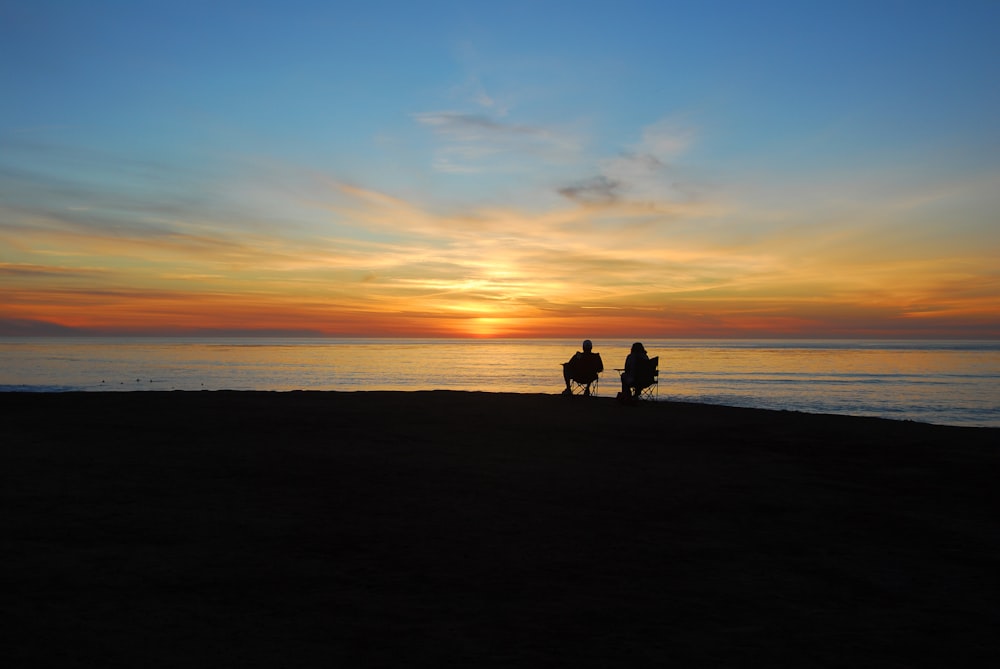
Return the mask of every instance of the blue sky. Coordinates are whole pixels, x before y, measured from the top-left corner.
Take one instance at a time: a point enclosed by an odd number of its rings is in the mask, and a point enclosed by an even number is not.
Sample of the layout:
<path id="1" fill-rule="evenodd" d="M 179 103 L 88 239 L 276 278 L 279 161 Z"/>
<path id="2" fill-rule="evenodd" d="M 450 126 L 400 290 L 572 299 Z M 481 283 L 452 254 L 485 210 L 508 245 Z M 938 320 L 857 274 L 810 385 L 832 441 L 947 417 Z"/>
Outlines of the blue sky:
<path id="1" fill-rule="evenodd" d="M 262 328 L 262 312 L 276 314 L 276 329 L 338 333 L 414 331 L 479 335 L 561 332 L 584 318 L 589 328 L 611 332 L 617 322 L 647 334 L 811 334 L 999 336 L 998 230 L 1000 2 L 514 2 L 499 4 L 460 2 L 5 2 L 0 9 L 0 262 L 10 298 L 0 314 L 9 331 L 32 331 L 32 324 L 136 330 L 121 314 L 129 304 L 151 317 L 228 330 Z M 220 294 L 246 307 L 217 323 Z"/>

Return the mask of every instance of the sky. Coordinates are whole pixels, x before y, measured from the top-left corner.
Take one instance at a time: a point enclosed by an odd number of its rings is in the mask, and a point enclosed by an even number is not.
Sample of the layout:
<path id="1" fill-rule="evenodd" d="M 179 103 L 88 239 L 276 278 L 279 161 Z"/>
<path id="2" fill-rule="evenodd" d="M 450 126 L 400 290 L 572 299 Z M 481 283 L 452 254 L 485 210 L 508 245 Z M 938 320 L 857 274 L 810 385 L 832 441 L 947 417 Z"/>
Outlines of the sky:
<path id="1" fill-rule="evenodd" d="M 1000 2 L 912 2 L 903 0 L 759 2 L 384 2 L 187 2 L 6 0 L 0 3 L 0 335 L 267 335 L 417 337 L 638 337 L 1000 338 Z"/>

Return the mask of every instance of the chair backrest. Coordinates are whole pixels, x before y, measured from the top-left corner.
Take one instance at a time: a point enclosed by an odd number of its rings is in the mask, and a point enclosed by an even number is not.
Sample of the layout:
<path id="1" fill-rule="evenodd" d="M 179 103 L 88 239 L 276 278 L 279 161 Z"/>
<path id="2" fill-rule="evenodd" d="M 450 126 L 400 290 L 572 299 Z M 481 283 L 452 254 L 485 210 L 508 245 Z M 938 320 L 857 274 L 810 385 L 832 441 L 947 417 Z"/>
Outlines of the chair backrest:
<path id="1" fill-rule="evenodd" d="M 598 373 L 603 367 L 599 353 L 588 353 L 584 352 L 575 357 L 573 372 L 573 378 L 579 382 L 588 383 L 598 378 Z"/>
<path id="2" fill-rule="evenodd" d="M 638 370 L 637 374 L 636 385 L 642 389 L 658 381 L 658 356 L 648 359 L 648 364 L 644 365 L 644 369 Z"/>

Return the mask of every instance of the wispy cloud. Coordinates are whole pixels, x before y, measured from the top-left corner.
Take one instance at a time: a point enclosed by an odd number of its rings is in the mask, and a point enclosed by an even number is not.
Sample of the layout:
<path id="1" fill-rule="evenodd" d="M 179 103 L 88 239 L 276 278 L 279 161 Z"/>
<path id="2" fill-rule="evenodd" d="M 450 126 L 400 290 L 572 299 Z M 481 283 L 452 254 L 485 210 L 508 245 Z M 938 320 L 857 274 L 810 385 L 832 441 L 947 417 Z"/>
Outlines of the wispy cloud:
<path id="1" fill-rule="evenodd" d="M 498 137 L 526 137 L 547 141 L 552 139 L 553 133 L 541 127 L 502 123 L 482 115 L 454 112 L 419 113 L 415 117 L 419 123 L 429 126 L 449 138 L 461 141 L 474 141 L 492 139 Z"/>
<path id="2" fill-rule="evenodd" d="M 620 199 L 622 186 L 621 182 L 612 179 L 605 175 L 599 175 L 558 189 L 559 193 L 572 200 L 588 205 L 613 203 Z"/>
<path id="3" fill-rule="evenodd" d="M 599 173 L 556 189 L 558 193 L 584 206 L 604 206 L 621 203 L 643 204 L 648 208 L 662 211 L 669 208 L 665 204 L 692 200 L 695 196 L 695 190 L 681 178 L 682 171 L 674 163 L 694 142 L 694 131 L 677 126 L 673 121 L 664 120 L 645 128 L 636 143 L 622 148 L 616 155 L 597 160 Z"/>
<path id="4" fill-rule="evenodd" d="M 439 210 L 435 203 L 389 193 L 369 184 L 349 183 L 320 172 L 274 163 L 258 174 L 243 168 L 205 186 L 202 197 L 174 200 L 172 187 L 150 189 L 148 202 L 125 184 L 46 180 L 44 171 L 7 170 L 7 193 L 25 184 L 51 197 L 26 197 L 0 210 L 0 245 L 7 251 L 0 272 L 15 289 L 0 300 L 0 317 L 22 329 L 34 323 L 58 323 L 91 331 L 151 327 L 193 331 L 207 323 L 226 331 L 243 327 L 268 331 L 456 333 L 466 319 L 489 318 L 517 324 L 519 335 L 539 334 L 548 328 L 584 326 L 608 333 L 616 323 L 643 332 L 817 332 L 867 323 L 881 331 L 941 319 L 989 325 L 997 319 L 991 299 L 1000 288 L 986 248 L 999 243 L 995 231 L 980 237 L 980 249 L 966 241 L 941 242 L 947 228 L 924 227 L 940 202 L 956 197 L 980 203 L 969 212 L 989 211 L 993 181 L 956 189 L 945 184 L 917 193 L 879 189 L 855 202 L 817 209 L 810 202 L 830 203 L 818 193 L 838 191 L 837 179 L 814 185 L 810 197 L 729 201 L 710 188 L 677 188 L 677 182 L 694 183 L 683 162 L 690 135 L 656 130 L 609 157 L 591 162 L 601 169 L 558 189 L 562 197 L 540 211 L 513 201 L 502 207 L 482 204 Z M 534 132 L 484 118 L 439 118 L 440 123 L 471 142 Z M 948 256 L 939 252 L 946 242 L 954 246 Z"/>
<path id="5" fill-rule="evenodd" d="M 539 160 L 563 162 L 580 150 L 580 140 L 566 132 L 543 126 L 505 122 L 491 116 L 452 111 L 418 113 L 414 117 L 417 123 L 432 130 L 443 143 L 436 150 L 434 166 L 438 171 L 457 173 L 473 173 L 497 171 L 524 170 L 530 162 Z"/>

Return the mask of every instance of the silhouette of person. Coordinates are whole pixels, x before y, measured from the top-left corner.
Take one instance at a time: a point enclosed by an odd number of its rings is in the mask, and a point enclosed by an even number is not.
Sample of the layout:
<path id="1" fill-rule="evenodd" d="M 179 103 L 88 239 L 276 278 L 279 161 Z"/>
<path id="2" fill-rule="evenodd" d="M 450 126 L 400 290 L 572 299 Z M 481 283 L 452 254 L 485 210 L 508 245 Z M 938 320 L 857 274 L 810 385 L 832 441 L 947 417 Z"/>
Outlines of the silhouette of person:
<path id="1" fill-rule="evenodd" d="M 647 385 L 645 377 L 649 374 L 650 361 L 642 343 L 636 342 L 632 345 L 630 354 L 626 358 L 623 371 L 621 375 L 622 390 L 619 399 L 630 402 L 638 398 L 640 391 Z"/>
<path id="2" fill-rule="evenodd" d="M 590 385 L 598 379 L 598 374 L 603 371 L 603 362 L 599 354 L 592 351 L 593 344 L 589 339 L 582 342 L 583 352 L 577 351 L 568 362 L 563 363 L 563 374 L 566 387 L 562 394 L 568 395 L 572 394 L 570 383 L 571 379 L 585 386 L 584 395 L 590 395 Z"/>

